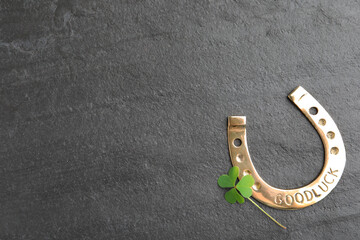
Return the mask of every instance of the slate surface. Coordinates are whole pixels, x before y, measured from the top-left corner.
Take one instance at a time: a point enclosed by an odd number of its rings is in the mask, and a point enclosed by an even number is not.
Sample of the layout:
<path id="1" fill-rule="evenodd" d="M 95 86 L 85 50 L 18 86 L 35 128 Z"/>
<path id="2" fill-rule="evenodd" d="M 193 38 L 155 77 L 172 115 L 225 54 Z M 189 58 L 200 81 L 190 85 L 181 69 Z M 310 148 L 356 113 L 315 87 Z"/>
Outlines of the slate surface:
<path id="1" fill-rule="evenodd" d="M 360 5 L 358 1 L 167 1 L 124 0 L 30 1 L 0 0 L 0 71 L 1 79 L 0 102 L 0 163 L 0 239 L 359 239 L 360 211 L 359 146 L 360 130 Z M 217 177 L 231 167 L 227 145 L 226 125 L 228 115 L 246 115 L 248 122 L 248 143 L 256 168 L 267 182 L 281 188 L 299 187 L 312 181 L 322 168 L 323 160 L 322 144 L 316 132 L 306 119 L 287 98 L 287 94 L 298 85 L 302 85 L 326 108 L 340 128 L 347 151 L 347 165 L 340 183 L 328 197 L 313 206 L 297 211 L 284 211 L 263 207 L 289 229 L 284 232 L 250 203 L 241 206 L 227 204 L 223 198 L 224 191 L 217 186 Z"/>

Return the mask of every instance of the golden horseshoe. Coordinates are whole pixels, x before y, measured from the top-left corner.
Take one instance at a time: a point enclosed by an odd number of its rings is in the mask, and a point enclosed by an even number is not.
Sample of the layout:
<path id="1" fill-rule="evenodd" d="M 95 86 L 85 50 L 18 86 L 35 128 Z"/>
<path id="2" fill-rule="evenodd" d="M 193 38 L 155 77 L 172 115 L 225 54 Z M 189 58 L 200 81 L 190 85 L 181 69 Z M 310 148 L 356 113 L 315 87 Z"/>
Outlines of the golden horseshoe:
<path id="1" fill-rule="evenodd" d="M 342 176 L 346 161 L 346 156 L 344 144 L 339 130 L 331 117 L 315 98 L 308 93 L 305 89 L 299 86 L 290 93 L 288 97 L 302 112 L 312 124 L 320 136 L 323 143 L 325 154 L 325 159 L 323 169 L 314 181 L 304 187 L 293 189 L 281 189 L 275 188 L 266 183 L 258 174 L 251 160 L 247 145 L 246 132 L 246 117 L 242 116 L 232 116 L 228 117 L 228 142 L 231 159 L 233 166 L 238 166 L 240 170 L 239 178 L 250 173 L 253 177 L 256 183 L 252 186 L 253 190 L 253 197 L 259 201 L 271 207 L 282 209 L 300 209 L 312 205 L 326 197 L 335 187 Z"/>

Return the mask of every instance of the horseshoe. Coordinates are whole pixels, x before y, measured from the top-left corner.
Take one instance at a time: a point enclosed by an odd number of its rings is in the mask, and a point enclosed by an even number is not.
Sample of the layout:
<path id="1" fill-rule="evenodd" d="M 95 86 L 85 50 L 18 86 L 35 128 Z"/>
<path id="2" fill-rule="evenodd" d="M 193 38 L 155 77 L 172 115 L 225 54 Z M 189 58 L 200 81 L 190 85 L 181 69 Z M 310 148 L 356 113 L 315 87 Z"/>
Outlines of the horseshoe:
<path id="1" fill-rule="evenodd" d="M 239 178 L 250 173 L 253 177 L 256 183 L 252 186 L 253 190 L 253 197 L 264 204 L 274 208 L 280 209 L 291 210 L 300 209 L 316 203 L 326 197 L 335 187 L 339 181 L 343 173 L 346 161 L 346 156 L 344 144 L 339 130 L 331 117 L 315 98 L 308 93 L 305 89 L 299 86 L 290 93 L 288 97 L 302 112 L 308 119 L 317 131 L 323 143 L 325 156 L 323 168 L 315 180 L 306 186 L 294 189 L 281 189 L 273 187 L 266 183 L 258 174 L 251 160 L 248 150 L 246 135 L 246 117 L 242 116 L 228 116 L 228 142 L 230 155 L 233 166 L 238 166 L 240 170 Z"/>

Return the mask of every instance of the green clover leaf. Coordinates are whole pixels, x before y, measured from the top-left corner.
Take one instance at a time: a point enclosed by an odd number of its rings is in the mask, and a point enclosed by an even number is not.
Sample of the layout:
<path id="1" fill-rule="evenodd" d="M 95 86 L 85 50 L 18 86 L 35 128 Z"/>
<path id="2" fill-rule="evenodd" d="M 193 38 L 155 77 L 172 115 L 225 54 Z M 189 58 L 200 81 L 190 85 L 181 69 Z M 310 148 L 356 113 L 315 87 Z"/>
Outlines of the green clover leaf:
<path id="1" fill-rule="evenodd" d="M 243 197 L 248 198 L 251 196 L 252 196 L 252 188 L 251 188 L 254 184 L 254 179 L 251 175 L 247 175 L 242 178 L 241 179 L 236 186 L 236 189 L 239 190 L 239 191 Z"/>
<path id="2" fill-rule="evenodd" d="M 245 200 L 244 199 L 238 192 L 235 188 L 232 188 L 232 189 L 225 193 L 225 197 L 226 201 L 232 204 L 233 204 L 237 202 L 240 204 L 244 203 Z"/>
<path id="3" fill-rule="evenodd" d="M 219 177 L 218 181 L 218 185 L 223 188 L 231 188 L 235 187 L 235 183 L 237 178 L 239 174 L 239 168 L 235 166 L 236 167 L 233 167 L 229 170 L 228 175 L 223 175 Z"/>

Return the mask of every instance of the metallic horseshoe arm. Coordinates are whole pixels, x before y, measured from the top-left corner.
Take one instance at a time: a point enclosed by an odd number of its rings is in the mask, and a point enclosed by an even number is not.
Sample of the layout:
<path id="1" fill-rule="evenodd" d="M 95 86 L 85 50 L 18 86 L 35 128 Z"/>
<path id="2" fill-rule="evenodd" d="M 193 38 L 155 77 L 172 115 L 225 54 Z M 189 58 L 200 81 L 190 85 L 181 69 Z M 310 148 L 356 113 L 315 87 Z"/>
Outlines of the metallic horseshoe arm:
<path id="1" fill-rule="evenodd" d="M 253 187 L 253 197 L 259 201 L 271 207 L 282 209 L 300 209 L 311 205 L 325 198 L 335 187 L 339 181 L 344 170 L 346 159 L 345 149 L 341 135 L 334 121 L 322 106 L 318 102 L 315 98 L 310 95 L 306 90 L 299 86 L 290 93 L 288 97 L 302 112 L 314 126 L 320 136 L 323 143 L 325 153 L 325 157 L 323 169 L 315 180 L 309 184 L 303 187 L 295 189 L 279 189 L 271 186 L 262 179 L 257 172 L 251 160 L 247 145 L 246 134 L 246 117 L 240 116 L 230 116 L 228 119 L 228 141 L 230 154 L 233 166 L 238 166 L 240 169 L 239 179 L 244 175 L 251 174 L 255 180 Z M 240 141 L 238 139 L 242 140 L 239 147 Z"/>

